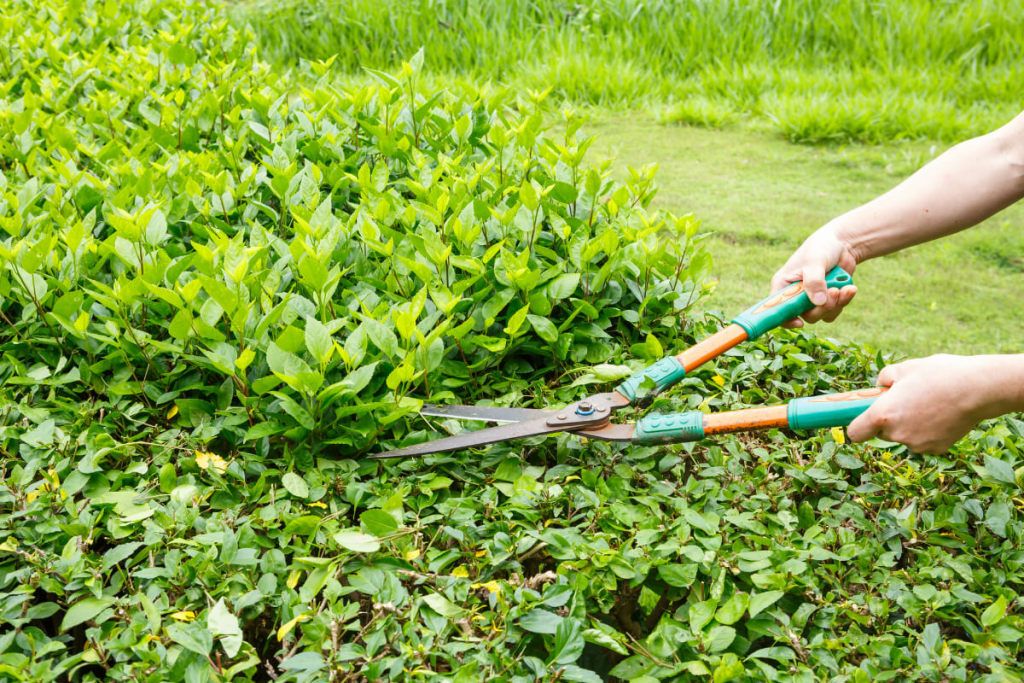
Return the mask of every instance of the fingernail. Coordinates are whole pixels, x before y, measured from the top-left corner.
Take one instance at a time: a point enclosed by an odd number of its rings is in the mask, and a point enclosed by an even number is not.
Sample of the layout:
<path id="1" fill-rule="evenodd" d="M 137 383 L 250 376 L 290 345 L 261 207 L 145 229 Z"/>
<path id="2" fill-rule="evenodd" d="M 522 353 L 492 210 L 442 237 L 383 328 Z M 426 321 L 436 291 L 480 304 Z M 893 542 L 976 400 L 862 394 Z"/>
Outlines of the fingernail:
<path id="1" fill-rule="evenodd" d="M 811 300 L 814 305 L 819 306 L 824 305 L 827 301 L 827 294 L 823 292 L 819 292 L 811 295 Z"/>

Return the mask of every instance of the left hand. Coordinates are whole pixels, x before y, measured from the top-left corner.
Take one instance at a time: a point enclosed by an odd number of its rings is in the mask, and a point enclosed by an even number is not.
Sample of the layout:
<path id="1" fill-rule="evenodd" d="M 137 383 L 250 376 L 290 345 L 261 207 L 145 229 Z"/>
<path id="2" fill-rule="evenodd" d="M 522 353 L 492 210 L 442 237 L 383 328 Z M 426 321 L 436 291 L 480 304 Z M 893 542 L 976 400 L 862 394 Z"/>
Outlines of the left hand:
<path id="1" fill-rule="evenodd" d="M 848 426 L 848 435 L 851 441 L 862 442 L 875 437 L 904 444 L 914 453 L 943 454 L 980 421 L 999 414 L 1000 397 L 998 393 L 999 367 L 993 368 L 991 360 L 1000 356 L 958 356 L 941 354 L 887 366 L 880 373 L 876 384 L 892 388 L 878 398 L 873 405 Z"/>

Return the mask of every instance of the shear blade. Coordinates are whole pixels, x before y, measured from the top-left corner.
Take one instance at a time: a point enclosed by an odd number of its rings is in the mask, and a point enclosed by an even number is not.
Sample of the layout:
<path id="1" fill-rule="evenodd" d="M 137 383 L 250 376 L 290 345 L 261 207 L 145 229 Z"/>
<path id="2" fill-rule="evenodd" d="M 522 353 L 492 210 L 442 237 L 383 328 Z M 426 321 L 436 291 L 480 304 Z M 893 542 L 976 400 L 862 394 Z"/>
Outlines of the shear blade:
<path id="1" fill-rule="evenodd" d="M 547 425 L 548 415 L 530 420 L 517 422 L 431 441 L 371 456 L 370 459 L 386 459 L 417 456 L 434 453 L 460 450 L 510 440 L 564 431 L 564 427 Z"/>
<path id="2" fill-rule="evenodd" d="M 513 423 L 548 417 L 558 411 L 519 408 L 424 404 L 419 411 L 420 415 L 467 420 Z"/>

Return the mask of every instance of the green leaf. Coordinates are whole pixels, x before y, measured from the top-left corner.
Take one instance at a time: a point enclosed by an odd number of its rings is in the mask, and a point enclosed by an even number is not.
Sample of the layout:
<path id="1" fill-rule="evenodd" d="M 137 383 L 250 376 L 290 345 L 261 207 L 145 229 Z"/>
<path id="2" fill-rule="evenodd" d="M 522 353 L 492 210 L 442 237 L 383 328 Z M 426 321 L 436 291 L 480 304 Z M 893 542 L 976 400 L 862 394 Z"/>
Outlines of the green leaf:
<path id="1" fill-rule="evenodd" d="M 299 475 L 293 472 L 288 472 L 282 476 L 282 484 L 287 491 L 292 495 L 298 498 L 304 499 L 308 497 L 309 493 L 309 489 L 303 478 Z"/>
<path id="2" fill-rule="evenodd" d="M 389 513 L 380 509 L 369 509 L 360 514 L 360 521 L 369 533 L 378 537 L 388 536 L 395 533 L 399 528 L 398 523 L 394 517 Z"/>
<path id="3" fill-rule="evenodd" d="M 713 653 L 722 651 L 729 647 L 735 638 L 737 632 L 730 626 L 715 626 L 710 631 L 705 640 L 707 651 Z"/>
<path id="4" fill-rule="evenodd" d="M 380 544 L 377 538 L 357 531 L 344 531 L 335 534 L 333 537 L 338 544 L 345 548 L 356 552 L 365 553 L 375 552 L 380 549 Z"/>
<path id="5" fill-rule="evenodd" d="M 629 681 L 636 679 L 653 669 L 657 665 L 644 655 L 637 654 L 624 659 L 611 669 L 609 676 Z"/>
<path id="6" fill-rule="evenodd" d="M 279 399 L 281 406 L 287 414 L 294 418 L 302 427 L 311 431 L 315 429 L 316 425 L 312 417 L 306 409 L 300 405 L 291 397 L 281 392 L 273 391 L 269 393 Z"/>
<path id="7" fill-rule="evenodd" d="M 432 609 L 442 616 L 452 619 L 461 616 L 465 611 L 464 609 L 455 604 L 439 593 L 431 593 L 423 597 L 423 601 Z"/>
<path id="8" fill-rule="evenodd" d="M 982 614 L 981 618 L 981 622 L 984 627 L 990 627 L 1002 620 L 1005 615 L 1008 603 L 1004 596 L 1000 596 L 997 600 L 990 605 Z"/>
<path id="9" fill-rule="evenodd" d="M 666 564 L 658 567 L 658 571 L 659 575 L 667 584 L 671 586 L 684 588 L 690 586 L 696 577 L 697 569 L 697 564 Z"/>
<path id="10" fill-rule="evenodd" d="M 562 618 L 555 614 L 546 610 L 538 608 L 534 608 L 518 619 L 518 623 L 520 627 L 527 631 L 534 633 L 555 634 L 563 620 Z"/>
<path id="11" fill-rule="evenodd" d="M 134 554 L 137 550 L 145 545 L 143 542 L 132 542 L 116 546 L 105 552 L 102 559 L 101 570 L 106 571 L 123 560 Z"/>
<path id="12" fill-rule="evenodd" d="M 65 614 L 61 622 L 60 631 L 64 632 L 87 621 L 94 619 L 99 616 L 102 612 L 114 604 L 114 600 L 110 598 L 105 598 L 87 597 L 72 605 Z"/>
<path id="13" fill-rule="evenodd" d="M 785 593 L 779 590 L 771 590 L 765 592 L 752 595 L 749 602 L 748 612 L 751 619 L 752 619 L 783 597 Z"/>
<path id="14" fill-rule="evenodd" d="M 743 677 L 745 673 L 744 667 L 742 663 L 736 655 L 731 653 L 726 653 L 714 671 L 713 679 L 713 683 L 725 683 Z"/>
<path id="15" fill-rule="evenodd" d="M 209 630 L 196 622 L 184 624 L 171 624 L 167 626 L 167 632 L 171 639 L 186 649 L 202 656 L 207 656 L 213 649 L 213 636 Z"/>
<path id="16" fill-rule="evenodd" d="M 543 317 L 531 314 L 526 316 L 535 331 L 540 338 L 549 343 L 555 343 L 558 339 L 558 331 L 556 326 L 549 320 Z"/>
<path id="17" fill-rule="evenodd" d="M 547 290 L 549 298 L 559 300 L 567 298 L 575 292 L 579 284 L 581 275 L 580 273 L 562 274 L 547 284 Z"/>
<path id="18" fill-rule="evenodd" d="M 722 624 L 729 625 L 733 624 L 741 618 L 746 610 L 749 603 L 749 596 L 744 593 L 736 593 L 732 597 L 719 607 L 715 615 L 715 620 Z"/>
<path id="19" fill-rule="evenodd" d="M 307 317 L 305 329 L 305 342 L 307 349 L 319 363 L 324 364 L 329 360 L 333 347 L 333 341 L 326 327 L 311 316 Z"/>
<path id="20" fill-rule="evenodd" d="M 714 600 L 709 600 L 696 603 L 690 606 L 688 612 L 690 627 L 692 631 L 696 632 L 702 630 L 704 626 L 710 622 L 714 616 L 718 602 Z"/>
<path id="21" fill-rule="evenodd" d="M 227 655 L 233 658 L 238 654 L 242 644 L 242 632 L 237 618 L 226 606 L 222 597 L 210 611 L 207 617 L 207 625 L 210 632 L 213 636 L 220 636 L 222 645 Z"/>
<path id="22" fill-rule="evenodd" d="M 585 629 L 582 634 L 585 640 L 590 643 L 609 649 L 623 656 L 628 655 L 628 651 L 623 643 L 624 637 L 609 626 L 598 623 L 595 628 Z"/>
<path id="23" fill-rule="evenodd" d="M 548 665 L 564 665 L 571 664 L 579 659 L 583 652 L 585 641 L 582 634 L 579 619 L 565 618 L 556 626 L 554 645 L 550 652 L 548 660 Z"/>
<path id="24" fill-rule="evenodd" d="M 1001 482 L 1016 486 L 1016 476 L 1012 466 L 1002 460 L 993 457 L 985 454 L 984 458 L 985 468 L 991 476 Z"/>

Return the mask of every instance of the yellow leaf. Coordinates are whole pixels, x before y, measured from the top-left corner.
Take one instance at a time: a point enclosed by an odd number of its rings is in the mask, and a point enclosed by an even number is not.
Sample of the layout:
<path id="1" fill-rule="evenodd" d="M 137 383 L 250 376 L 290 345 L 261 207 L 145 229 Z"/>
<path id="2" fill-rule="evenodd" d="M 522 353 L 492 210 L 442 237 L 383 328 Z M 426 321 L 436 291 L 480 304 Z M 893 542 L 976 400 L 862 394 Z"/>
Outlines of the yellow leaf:
<path id="1" fill-rule="evenodd" d="M 282 641 L 287 634 L 300 622 L 309 619 L 309 613 L 302 613 L 280 627 L 277 633 L 278 640 Z"/>
<path id="2" fill-rule="evenodd" d="M 170 617 L 179 621 L 189 622 L 194 620 L 196 615 L 194 611 L 177 611 L 179 612 L 171 613 Z"/>
<path id="3" fill-rule="evenodd" d="M 178 408 L 175 404 L 167 413 L 165 418 L 169 420 L 176 416 L 179 412 Z"/>
<path id="4" fill-rule="evenodd" d="M 421 551 L 417 548 L 413 548 L 406 551 L 403 556 L 406 561 L 411 561 L 416 559 L 420 557 Z"/>
<path id="5" fill-rule="evenodd" d="M 469 574 L 467 568 L 464 566 L 460 566 L 455 568 L 452 572 L 452 576 L 460 578 L 468 578 Z"/>
<path id="6" fill-rule="evenodd" d="M 289 575 L 286 584 L 290 589 L 294 589 L 296 586 L 301 575 L 301 570 L 293 570 Z"/>
<path id="7" fill-rule="evenodd" d="M 480 550 L 475 553 L 475 557 L 480 558 L 480 557 L 484 557 L 487 553 L 487 551 L 485 550 Z"/>
<path id="8" fill-rule="evenodd" d="M 721 376 L 717 374 L 712 377 L 712 379 L 719 387 L 724 386 L 725 382 L 725 379 Z"/>
<path id="9" fill-rule="evenodd" d="M 314 502 L 308 503 L 308 507 L 316 507 L 325 509 L 328 507 L 325 503 L 318 501 Z"/>
<path id="10" fill-rule="evenodd" d="M 471 584 L 471 589 L 485 588 L 491 593 L 495 593 L 499 592 L 500 588 L 500 584 L 496 581 L 492 580 L 484 583 L 477 583 Z"/>
<path id="11" fill-rule="evenodd" d="M 212 466 L 217 471 L 221 473 L 227 472 L 228 463 L 216 454 L 205 451 L 195 451 L 197 465 L 204 470 L 208 469 Z"/>
<path id="12" fill-rule="evenodd" d="M 567 483 L 574 480 L 579 480 L 580 478 L 579 476 L 575 475 L 571 475 L 567 477 L 566 476 L 565 483 Z"/>
<path id="13" fill-rule="evenodd" d="M 837 426 L 830 429 L 833 440 L 840 445 L 845 443 L 845 436 L 842 428 Z"/>
<path id="14" fill-rule="evenodd" d="M 29 492 L 26 495 L 26 502 L 30 504 L 39 497 L 41 490 L 45 490 L 44 486 L 40 488 Z"/>
<path id="15" fill-rule="evenodd" d="M 18 548 L 19 543 L 17 539 L 12 536 L 5 540 L 0 546 L 0 550 L 4 551 L 13 552 Z"/>

